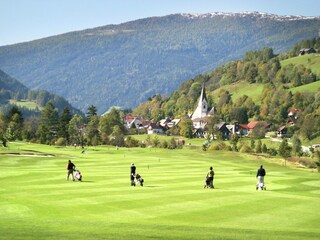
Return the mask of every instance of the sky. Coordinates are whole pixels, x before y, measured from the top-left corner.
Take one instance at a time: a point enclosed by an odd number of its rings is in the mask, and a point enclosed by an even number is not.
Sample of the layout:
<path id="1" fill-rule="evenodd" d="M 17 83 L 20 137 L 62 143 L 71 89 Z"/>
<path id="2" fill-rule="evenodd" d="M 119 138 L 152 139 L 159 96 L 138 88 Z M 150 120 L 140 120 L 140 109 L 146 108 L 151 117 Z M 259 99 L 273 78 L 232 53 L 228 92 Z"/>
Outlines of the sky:
<path id="1" fill-rule="evenodd" d="M 63 33 L 112 24 L 117 24 L 129 21 L 148 17 L 159 16 L 163 16 L 176 13 L 198 13 L 221 12 L 233 12 L 256 11 L 281 15 L 320 16 L 320 0 L 0 0 L 0 46 L 13 44 L 38 39 Z"/>

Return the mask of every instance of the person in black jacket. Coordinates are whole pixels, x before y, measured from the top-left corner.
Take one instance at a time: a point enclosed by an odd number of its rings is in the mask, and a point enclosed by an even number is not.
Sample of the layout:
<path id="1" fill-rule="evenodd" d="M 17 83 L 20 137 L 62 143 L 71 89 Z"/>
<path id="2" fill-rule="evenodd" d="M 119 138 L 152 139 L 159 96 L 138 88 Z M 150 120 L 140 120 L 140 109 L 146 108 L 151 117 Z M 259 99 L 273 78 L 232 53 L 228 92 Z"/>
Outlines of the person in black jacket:
<path id="1" fill-rule="evenodd" d="M 136 165 L 135 167 L 134 163 L 132 163 L 130 169 L 130 176 L 131 186 L 135 186 L 135 180 L 134 182 L 136 171 Z"/>
<path id="2" fill-rule="evenodd" d="M 74 174 L 73 176 L 73 172 L 75 169 L 75 165 L 70 161 L 72 160 L 68 160 L 68 163 L 66 169 L 67 167 L 67 176 L 66 180 L 70 180 L 69 179 L 70 174 L 72 176 L 72 180 L 75 181 Z"/>
<path id="3" fill-rule="evenodd" d="M 263 165 L 261 165 L 257 172 L 256 176 L 258 180 L 256 187 L 256 190 L 260 189 L 262 189 L 260 190 L 265 189 L 264 182 L 264 177 L 266 174 L 266 172 L 264 168 L 263 169 Z"/>

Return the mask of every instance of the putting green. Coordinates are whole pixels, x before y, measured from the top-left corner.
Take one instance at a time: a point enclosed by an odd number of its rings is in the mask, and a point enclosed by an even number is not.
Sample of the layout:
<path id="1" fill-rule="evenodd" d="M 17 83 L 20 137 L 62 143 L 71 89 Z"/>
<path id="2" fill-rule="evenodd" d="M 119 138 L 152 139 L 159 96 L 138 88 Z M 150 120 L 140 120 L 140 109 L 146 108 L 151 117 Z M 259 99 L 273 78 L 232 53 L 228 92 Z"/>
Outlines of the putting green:
<path id="1" fill-rule="evenodd" d="M 319 223 L 320 211 L 320 173 L 291 166 L 284 166 L 249 155 L 219 151 L 204 152 L 200 150 L 131 149 L 104 147 L 89 148 L 86 153 L 81 154 L 81 149 L 72 147 L 66 148 L 23 143 L 11 143 L 8 150 L 2 148 L 0 154 L 0 239 L 167 239 L 319 239 L 320 233 Z M 67 159 L 72 160 L 83 175 L 83 182 L 65 181 Z M 255 178 L 256 170 L 262 163 L 267 171 L 266 181 L 267 191 L 255 191 Z M 129 170 L 131 162 L 135 163 L 137 170 L 145 180 L 145 186 L 130 187 Z M 205 174 L 212 165 L 215 172 L 214 189 L 204 189 Z"/>

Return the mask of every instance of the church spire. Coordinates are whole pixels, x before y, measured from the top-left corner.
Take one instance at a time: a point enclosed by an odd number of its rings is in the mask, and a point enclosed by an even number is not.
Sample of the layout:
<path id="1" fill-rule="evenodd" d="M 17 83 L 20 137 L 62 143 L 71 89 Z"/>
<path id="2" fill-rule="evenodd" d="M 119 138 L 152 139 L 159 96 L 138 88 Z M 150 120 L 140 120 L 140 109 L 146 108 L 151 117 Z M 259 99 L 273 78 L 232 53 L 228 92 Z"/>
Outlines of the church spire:
<path id="1" fill-rule="evenodd" d="M 199 101 L 200 104 L 200 100 L 202 103 L 205 99 L 206 102 L 208 102 L 206 96 L 205 85 L 203 81 L 201 93 Z"/>
<path id="2" fill-rule="evenodd" d="M 192 120 L 196 119 L 197 118 L 203 118 L 207 116 L 208 112 L 208 103 L 205 90 L 205 86 L 204 81 L 202 87 L 202 88 L 198 104 L 192 116 Z"/>

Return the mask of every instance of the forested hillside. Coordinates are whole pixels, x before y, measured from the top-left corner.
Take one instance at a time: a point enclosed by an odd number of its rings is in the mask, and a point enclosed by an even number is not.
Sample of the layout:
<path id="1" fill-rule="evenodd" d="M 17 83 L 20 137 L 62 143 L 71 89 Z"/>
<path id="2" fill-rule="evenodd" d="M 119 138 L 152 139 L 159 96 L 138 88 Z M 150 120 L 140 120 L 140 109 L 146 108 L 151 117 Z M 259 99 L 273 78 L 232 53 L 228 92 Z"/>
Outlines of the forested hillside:
<path id="1" fill-rule="evenodd" d="M 31 90 L 29 89 L 17 80 L 13 78 L 4 72 L 0 70 L 0 111 L 5 113 L 9 112 L 12 107 L 17 104 L 12 104 L 13 100 L 16 103 L 21 103 L 17 105 L 22 113 L 23 117 L 27 117 L 36 115 L 40 115 L 40 109 L 45 106 L 48 101 L 52 102 L 59 112 L 62 112 L 64 108 L 68 108 L 72 114 L 76 113 L 81 114 L 81 112 L 73 107 L 63 98 L 56 95 L 52 94 L 47 91 L 43 90 Z M 31 109 L 27 107 L 22 104 L 22 99 L 24 103 L 28 102 L 32 102 L 35 107 Z"/>
<path id="2" fill-rule="evenodd" d="M 143 19 L 117 25 L 110 25 L 92 29 L 64 34 L 30 42 L 0 47 L 0 68 L 21 81 L 29 88 L 35 88 L 44 89 L 64 97 L 74 106 L 84 111 L 92 104 L 97 106 L 98 113 L 105 112 L 110 106 L 117 105 L 126 108 L 133 108 L 154 94 L 169 95 L 184 81 L 202 73 L 207 72 L 231 60 L 240 59 L 248 51 L 270 46 L 276 54 L 292 48 L 293 44 L 301 40 L 317 36 L 320 23 L 320 18 L 284 17 L 269 14 L 253 13 L 232 14 L 214 13 L 202 15 L 181 14 Z M 225 75 L 223 81 L 228 82 L 229 77 Z M 215 87 L 216 82 L 211 82 L 210 87 Z"/>
<path id="3" fill-rule="evenodd" d="M 11 77 L 4 72 L 0 70 L 0 104 L 4 104 L 8 102 L 9 99 L 18 98 L 26 98 L 26 93 L 28 92 L 28 88 L 21 83 L 15 79 Z"/>
<path id="4" fill-rule="evenodd" d="M 311 64 L 288 64 L 296 49 L 311 47 L 315 48 L 320 46 L 320 38 L 315 38 L 308 41 L 303 41 L 295 46 L 294 49 L 280 55 L 275 55 L 271 48 L 264 48 L 261 50 L 247 52 L 242 60 L 235 61 L 231 61 L 217 68 L 213 71 L 207 74 L 200 75 L 181 84 L 178 90 L 174 92 L 169 98 L 160 95 L 156 95 L 152 97 L 146 102 L 134 109 L 134 114 L 157 121 L 165 117 L 180 118 L 187 114 L 193 113 L 200 95 L 202 84 L 205 83 L 209 105 L 215 108 L 215 114 L 221 119 L 227 122 L 239 121 L 241 123 L 247 123 L 253 120 L 262 120 L 273 124 L 274 128 L 287 124 L 290 109 L 300 109 L 299 120 L 295 127 L 290 129 L 293 131 L 300 129 L 301 135 L 309 140 L 320 136 L 320 91 L 319 84 L 320 76 Z M 320 60 L 319 53 L 308 55 L 309 59 L 314 59 L 314 64 L 319 64 Z M 303 63 L 304 56 L 301 57 Z"/>

